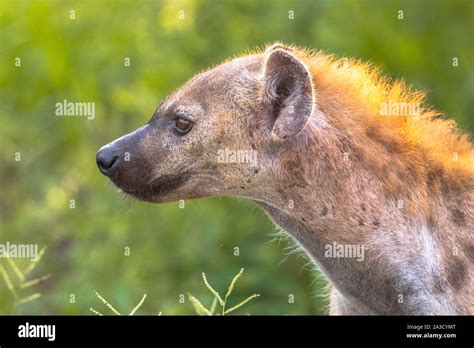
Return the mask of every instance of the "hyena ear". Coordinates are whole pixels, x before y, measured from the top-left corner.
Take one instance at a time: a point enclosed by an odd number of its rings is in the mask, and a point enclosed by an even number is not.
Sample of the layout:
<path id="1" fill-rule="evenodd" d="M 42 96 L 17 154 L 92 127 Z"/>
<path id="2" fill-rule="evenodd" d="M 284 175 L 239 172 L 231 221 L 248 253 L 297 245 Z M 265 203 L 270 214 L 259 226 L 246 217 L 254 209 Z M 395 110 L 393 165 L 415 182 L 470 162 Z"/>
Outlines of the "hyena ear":
<path id="1" fill-rule="evenodd" d="M 275 45 L 266 50 L 267 56 L 264 66 L 264 103 L 268 104 L 273 124 L 272 131 L 274 135 L 281 139 L 291 138 L 300 132 L 304 127 L 312 112 L 314 99 L 311 78 L 310 74 L 306 66 L 297 58 L 292 54 L 292 50 L 281 45 Z"/>

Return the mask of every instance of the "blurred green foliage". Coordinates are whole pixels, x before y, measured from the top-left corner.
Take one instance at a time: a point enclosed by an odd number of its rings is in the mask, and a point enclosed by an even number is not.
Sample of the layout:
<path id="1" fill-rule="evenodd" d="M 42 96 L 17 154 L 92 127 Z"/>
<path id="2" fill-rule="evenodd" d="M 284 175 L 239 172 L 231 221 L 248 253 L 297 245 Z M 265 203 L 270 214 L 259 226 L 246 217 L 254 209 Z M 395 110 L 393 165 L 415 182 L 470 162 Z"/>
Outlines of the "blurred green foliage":
<path id="1" fill-rule="evenodd" d="M 98 303 L 92 290 L 96 289 L 121 310 L 131 309 L 145 292 L 149 295 L 139 313 L 192 314 L 194 309 L 185 294 L 190 291 L 208 304 L 213 299 L 202 285 L 201 273 L 205 271 L 218 291 L 226 291 L 228 279 L 244 266 L 247 271 L 232 294 L 236 302 L 254 292 L 262 295 L 245 308 L 252 314 L 326 314 L 325 279 L 312 271 L 307 259 L 286 253 L 287 242 L 271 242 L 272 223 L 250 203 L 229 199 L 209 199 L 187 202 L 184 210 L 176 203 L 153 205 L 135 202 L 119 194 L 96 169 L 95 153 L 100 146 L 134 129 L 148 120 L 160 101 L 194 74 L 229 57 L 277 40 L 371 61 L 392 77 L 403 77 L 412 84 L 429 92 L 428 101 L 454 119 L 467 131 L 474 131 L 473 21 L 474 2 L 470 0 L 439 1 L 311 1 L 261 0 L 153 1 L 149 0 L 19 1 L 0 0 L 0 242 L 48 245 L 48 250 L 37 270 L 38 274 L 50 273 L 52 277 L 39 285 L 42 298 L 14 309 L 17 314 L 91 314 L 88 309 Z M 96 103 L 96 119 L 55 117 L 55 103 L 65 100 Z M 0 282 L 0 313 L 12 313 L 13 300 L 7 288 Z M 124 67 L 125 57 L 130 57 L 131 67 Z M 459 67 L 452 67 L 453 56 L 458 58 Z M 21 67 L 14 66 L 16 57 L 21 58 Z M 75 200 L 75 208 L 70 208 L 70 199 Z M 22 161 L 14 161 L 19 152 Z M 124 254 L 128 246 L 130 257 Z M 238 246 L 239 256 L 233 255 Z"/>

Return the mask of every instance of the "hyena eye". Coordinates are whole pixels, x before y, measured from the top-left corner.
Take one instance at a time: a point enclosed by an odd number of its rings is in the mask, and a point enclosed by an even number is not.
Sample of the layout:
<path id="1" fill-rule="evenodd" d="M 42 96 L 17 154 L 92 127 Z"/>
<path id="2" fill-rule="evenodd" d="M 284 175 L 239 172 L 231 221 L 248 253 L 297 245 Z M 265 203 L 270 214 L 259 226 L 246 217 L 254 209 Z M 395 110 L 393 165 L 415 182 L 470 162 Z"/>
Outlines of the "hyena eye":
<path id="1" fill-rule="evenodd" d="M 178 132 L 183 135 L 187 133 L 191 130 L 192 126 L 193 123 L 190 121 L 184 118 L 180 117 L 178 117 L 175 122 L 175 127 Z"/>

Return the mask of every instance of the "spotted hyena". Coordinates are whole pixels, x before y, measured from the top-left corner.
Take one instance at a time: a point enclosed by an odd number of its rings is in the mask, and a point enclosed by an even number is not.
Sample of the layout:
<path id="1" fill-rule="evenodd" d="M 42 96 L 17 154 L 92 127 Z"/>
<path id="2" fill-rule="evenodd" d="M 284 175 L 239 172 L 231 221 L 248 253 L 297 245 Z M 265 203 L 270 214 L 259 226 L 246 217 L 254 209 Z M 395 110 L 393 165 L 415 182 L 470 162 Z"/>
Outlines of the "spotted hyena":
<path id="1" fill-rule="evenodd" d="M 425 105 L 423 92 L 413 91 L 402 82 L 391 82 L 362 62 L 349 59 L 337 59 L 323 53 L 275 44 L 264 50 L 227 61 L 215 68 L 197 75 L 166 99 L 157 109 L 147 124 L 101 148 L 97 154 L 97 162 L 101 172 L 124 192 L 140 200 L 157 203 L 213 196 L 238 196 L 252 200 L 265 210 L 273 221 L 288 232 L 332 283 L 331 314 L 474 314 L 474 149 L 466 135 L 459 132 L 452 121 L 439 118 L 437 112 Z"/>

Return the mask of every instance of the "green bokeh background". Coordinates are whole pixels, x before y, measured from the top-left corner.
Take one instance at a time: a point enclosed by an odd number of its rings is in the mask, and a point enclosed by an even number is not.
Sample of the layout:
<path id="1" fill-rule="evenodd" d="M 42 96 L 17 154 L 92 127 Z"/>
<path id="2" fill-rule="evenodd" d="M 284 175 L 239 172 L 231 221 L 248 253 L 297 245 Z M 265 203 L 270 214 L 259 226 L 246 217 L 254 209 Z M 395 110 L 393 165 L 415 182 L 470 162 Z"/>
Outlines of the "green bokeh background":
<path id="1" fill-rule="evenodd" d="M 14 298 L 0 277 L 0 314 L 91 314 L 89 307 L 108 312 L 94 295 L 95 288 L 119 310 L 129 312 L 145 292 L 149 295 L 137 314 L 194 314 L 190 301 L 180 302 L 180 295 L 189 291 L 209 305 L 212 297 L 201 280 L 201 272 L 206 272 L 211 283 L 221 292 L 242 266 L 247 270 L 236 286 L 231 303 L 255 292 L 262 296 L 240 309 L 239 314 L 326 314 L 325 278 L 315 272 L 306 258 L 288 251 L 286 241 L 271 241 L 275 227 L 251 202 L 218 198 L 187 202 L 183 210 L 175 203 L 155 205 L 134 202 L 121 196 L 96 169 L 95 154 L 99 147 L 146 122 L 162 99 L 196 73 L 229 57 L 277 40 L 370 61 L 392 77 L 403 77 L 410 83 L 429 92 L 428 102 L 442 110 L 468 132 L 474 132 L 474 97 L 473 55 L 474 2 L 470 0 L 440 1 L 216 1 L 132 1 L 16 1 L 0 0 L 0 243 L 35 243 L 49 248 L 32 275 L 52 274 L 49 280 L 21 293 L 27 295 L 40 291 L 40 299 L 14 308 Z M 96 103 L 96 119 L 55 117 L 55 103 L 64 100 Z M 15 275 L 6 261 L 0 260 L 14 281 Z M 21 67 L 15 67 L 15 57 L 21 57 Z M 131 67 L 124 67 L 125 56 L 130 58 Z M 459 67 L 452 67 L 453 56 L 458 58 Z M 26 267 L 28 260 L 18 260 L 20 267 Z M 71 199 L 75 200 L 75 209 L 68 207 Z M 21 161 L 15 161 L 16 152 L 21 153 Z M 126 247 L 130 248 L 130 256 L 123 255 Z M 70 10 L 75 10 L 75 19 L 70 19 Z M 70 294 L 75 294 L 75 303 L 70 303 Z M 239 248 L 240 256 L 234 256 L 235 247 Z M 294 19 L 289 19 L 289 11 L 294 11 Z M 185 19 L 178 19 L 182 9 Z"/>

